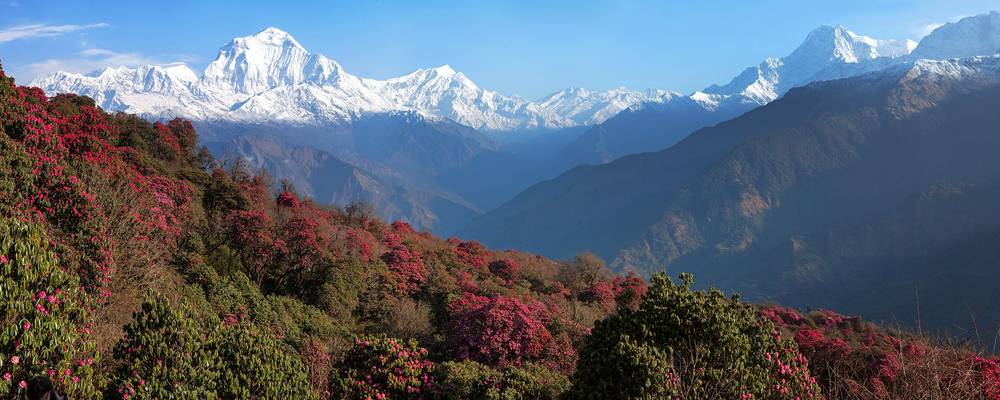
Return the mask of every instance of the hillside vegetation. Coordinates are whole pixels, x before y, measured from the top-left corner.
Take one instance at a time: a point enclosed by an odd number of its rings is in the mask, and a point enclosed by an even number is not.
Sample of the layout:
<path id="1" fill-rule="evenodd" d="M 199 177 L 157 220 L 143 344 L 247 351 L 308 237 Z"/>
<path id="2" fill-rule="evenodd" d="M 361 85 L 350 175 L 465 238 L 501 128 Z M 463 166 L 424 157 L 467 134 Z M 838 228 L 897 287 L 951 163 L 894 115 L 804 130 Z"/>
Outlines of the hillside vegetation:
<path id="1" fill-rule="evenodd" d="M 1000 369 L 996 360 L 828 312 L 803 314 L 787 308 L 757 308 L 718 291 L 693 291 L 689 274 L 677 282 L 656 274 L 650 284 L 636 275 L 612 275 L 594 255 L 582 254 L 564 263 L 513 251 L 490 250 L 475 241 L 436 238 L 401 222 L 383 223 L 363 204 L 339 208 L 317 204 L 239 162 L 218 162 L 201 146 L 192 124 L 180 119 L 154 124 L 132 115 L 103 113 L 90 98 L 68 95 L 47 98 L 39 89 L 19 86 L 0 72 L 0 345 L 0 398 L 37 398 L 50 389 L 74 399 L 213 399 L 435 399 L 738 398 L 742 399 L 889 398 L 1000 398 Z"/>

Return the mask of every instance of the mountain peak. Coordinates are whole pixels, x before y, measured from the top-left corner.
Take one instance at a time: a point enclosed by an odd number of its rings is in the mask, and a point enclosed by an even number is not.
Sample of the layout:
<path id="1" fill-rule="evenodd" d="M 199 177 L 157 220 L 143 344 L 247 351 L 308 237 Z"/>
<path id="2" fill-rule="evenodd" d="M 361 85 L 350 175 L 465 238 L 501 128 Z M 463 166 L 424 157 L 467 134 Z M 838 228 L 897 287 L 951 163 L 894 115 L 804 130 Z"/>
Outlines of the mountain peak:
<path id="1" fill-rule="evenodd" d="M 205 69 L 204 80 L 230 86 L 238 93 L 251 94 L 279 86 L 313 80 L 326 80 L 339 75 L 340 66 L 325 57 L 312 55 L 289 34 L 281 29 L 269 27 L 253 35 L 235 38 L 220 49 L 218 57 Z"/>
<path id="2" fill-rule="evenodd" d="M 820 65 L 833 61 L 848 63 L 856 63 L 883 57 L 894 58 L 906 56 L 916 47 L 916 43 L 911 40 L 881 40 L 857 34 L 840 25 L 823 25 L 809 33 L 803 43 L 787 57 L 782 60 L 786 63 L 801 61 L 809 64 Z"/>
<path id="3" fill-rule="evenodd" d="M 809 33 L 801 45 L 788 55 L 782 58 L 768 58 L 756 66 L 750 67 L 725 85 L 713 85 L 705 89 L 705 93 L 721 95 L 740 95 L 757 104 L 764 104 L 777 98 L 790 88 L 825 77 L 836 77 L 839 70 L 849 65 L 856 65 L 879 59 L 893 59 L 906 56 L 916 47 L 915 42 L 908 40 L 880 40 L 857 34 L 840 25 L 821 25 Z M 828 75 L 820 75 L 827 71 Z"/>
<path id="4" fill-rule="evenodd" d="M 287 32 L 275 27 L 269 27 L 253 35 L 234 39 L 234 42 L 248 43 L 272 45 L 273 46 L 283 46 L 288 45 L 300 48 L 303 47 Z"/>
<path id="5" fill-rule="evenodd" d="M 837 39 L 839 37 L 845 37 L 858 36 L 840 24 L 835 25 L 823 24 L 808 33 L 803 45 L 812 41 L 817 41 L 826 42 Z"/>
<path id="6" fill-rule="evenodd" d="M 440 75 L 445 76 L 449 76 L 456 75 L 457 73 L 449 64 L 445 64 L 440 66 L 432 69 L 434 71 Z"/>

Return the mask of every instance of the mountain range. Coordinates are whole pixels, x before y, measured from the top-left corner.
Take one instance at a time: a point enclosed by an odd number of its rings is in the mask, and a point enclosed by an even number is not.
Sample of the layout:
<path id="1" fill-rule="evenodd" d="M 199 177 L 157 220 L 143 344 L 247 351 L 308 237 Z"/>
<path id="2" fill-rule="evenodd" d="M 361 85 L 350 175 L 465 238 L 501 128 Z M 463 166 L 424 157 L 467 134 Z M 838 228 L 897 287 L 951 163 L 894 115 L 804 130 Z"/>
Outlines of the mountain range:
<path id="1" fill-rule="evenodd" d="M 629 154 L 665 149 L 699 128 L 713 125 L 775 100 L 791 88 L 812 82 L 848 76 L 874 70 L 905 59 L 917 44 L 911 40 L 880 40 L 856 34 L 839 25 L 819 27 L 808 34 L 803 43 L 787 56 L 780 58 L 769 58 L 756 65 L 747 68 L 725 85 L 713 85 L 686 96 L 673 96 L 643 103 L 632 107 L 587 131 L 552 157 L 548 170 L 562 172 L 576 165 L 605 163 Z"/>
<path id="2" fill-rule="evenodd" d="M 527 244 L 547 254 L 564 255 L 524 236 L 508 222 L 499 222 L 531 192 L 510 199 L 531 185 L 553 178 L 581 164 L 606 164 L 629 154 L 666 149 L 699 128 L 715 125 L 777 99 L 789 89 L 816 81 L 852 76 L 910 61 L 912 52 L 930 54 L 909 40 L 880 40 L 855 34 L 840 26 L 823 26 L 810 33 L 799 47 L 783 58 L 771 58 L 748 68 L 728 82 L 686 95 L 665 90 L 638 91 L 621 88 L 603 91 L 569 88 L 532 102 L 479 87 L 466 76 L 446 65 L 380 81 L 349 75 L 340 64 L 322 55 L 310 53 L 289 34 L 274 27 L 228 42 L 200 75 L 183 64 L 109 68 L 87 74 L 58 73 L 32 82 L 49 93 L 72 92 L 89 96 L 107 110 L 132 112 L 153 120 L 180 116 L 194 120 L 206 143 L 220 157 L 243 157 L 255 167 L 268 169 L 275 177 L 293 182 L 300 191 L 320 201 L 343 204 L 360 199 L 373 203 L 384 217 L 406 219 L 419 227 L 448 235 L 488 212 L 462 232 L 491 242 L 514 247 Z M 593 247 L 569 240 L 561 245 L 568 251 Z M 965 28 L 950 36 L 975 37 L 977 30 Z M 619 245 L 601 254 L 614 259 Z M 964 52 L 976 52 L 975 45 L 966 44 Z M 329 173 L 321 165 L 348 173 Z M 940 40 L 932 34 L 921 42 Z M 947 43 L 926 47 L 948 48 Z"/>
<path id="3" fill-rule="evenodd" d="M 295 182 L 298 190 L 321 201 L 342 204 L 359 200 L 373 203 L 384 217 L 408 220 L 420 228 L 449 233 L 540 179 L 534 169 L 538 152 L 547 145 L 557 149 L 574 138 L 575 128 L 596 124 L 632 105 L 677 95 L 659 90 L 638 91 L 620 88 L 603 91 L 569 88 L 533 102 L 481 88 L 464 75 L 445 65 L 386 80 L 365 79 L 350 74 L 336 62 L 320 54 L 311 54 L 289 34 L 276 28 L 268 28 L 254 35 L 234 39 L 221 48 L 218 55 L 199 76 L 186 65 L 152 65 L 108 68 L 88 74 L 60 72 L 32 82 L 49 93 L 71 92 L 91 97 L 105 110 L 130 112 L 152 120 L 184 117 L 194 121 L 207 145 L 223 157 L 243 157 L 254 167 L 268 168 L 275 177 Z M 350 166 L 379 185 L 355 185 L 352 192 L 326 190 L 342 184 L 316 169 L 316 160 L 289 157 L 307 149 L 310 155 L 324 154 Z M 502 149 L 498 142 L 521 142 L 529 157 Z"/>
<path id="4" fill-rule="evenodd" d="M 598 123 L 631 105 L 665 96 L 668 92 L 656 90 L 638 91 L 621 88 L 601 91 L 574 88 L 563 90 L 536 101 L 528 101 L 516 96 L 508 96 L 480 87 L 463 74 L 446 65 L 417 71 L 404 76 L 383 80 L 368 79 L 351 75 L 337 62 L 322 55 L 310 53 L 287 32 L 271 27 L 251 36 L 235 38 L 220 49 L 217 58 L 209 64 L 200 76 L 184 64 L 174 65 L 106 68 L 89 74 L 59 73 L 36 80 L 33 84 L 54 92 L 71 92 L 89 95 L 107 110 L 131 112 L 151 118 L 167 118 L 179 116 L 199 121 L 222 121 L 248 123 L 277 122 L 302 125 L 341 124 L 362 118 L 365 114 L 392 111 L 415 111 L 426 115 L 444 117 L 473 128 L 489 131 L 540 128 L 559 128 Z"/>
<path id="5" fill-rule="evenodd" d="M 446 65 L 387 80 L 364 79 L 347 73 L 336 61 L 308 51 L 289 34 L 274 27 L 227 43 L 200 76 L 184 65 L 109 68 L 88 74 L 57 73 L 32 82 L 49 93 L 71 92 L 89 96 L 105 109 L 135 113 L 154 120 L 179 116 L 192 119 L 217 155 L 246 158 L 254 167 L 266 168 L 278 178 L 293 181 L 302 192 L 320 201 L 341 203 L 357 200 L 372 202 L 385 217 L 405 219 L 422 228 L 448 234 L 531 185 L 581 164 L 607 162 L 626 154 L 665 148 L 695 129 L 728 119 L 774 99 L 778 93 L 804 81 L 831 65 L 903 56 L 913 48 L 910 42 L 877 40 L 854 34 L 841 27 L 823 27 L 809 35 L 805 43 L 788 58 L 768 60 L 742 73 L 727 86 L 716 86 L 688 95 L 653 89 L 638 91 L 621 88 L 601 91 L 573 87 L 532 102 L 479 87 L 466 76 Z M 329 193 L 324 188 L 340 187 L 340 182 L 327 182 L 330 176 L 316 172 L 315 160 L 290 157 L 306 148 L 313 154 L 326 154 L 361 172 L 379 185 L 354 185 L 354 191 Z M 406 138 L 406 146 L 385 146 Z M 458 131 L 462 134 L 426 134 Z"/>
<path id="6" fill-rule="evenodd" d="M 999 277 L 995 264 L 1000 219 L 994 209 L 1000 184 L 996 107 L 1000 104 L 1000 59 L 991 48 L 1000 29 L 995 12 L 945 25 L 924 38 L 910 56 L 880 57 L 822 68 L 828 78 L 789 89 L 767 104 L 716 125 L 699 129 L 663 151 L 627 155 L 605 164 L 577 167 L 554 179 L 537 184 L 469 225 L 461 234 L 495 246 L 517 248 L 563 258 L 587 249 L 613 262 L 615 268 L 646 273 L 661 270 L 694 272 L 704 283 L 741 292 L 757 300 L 772 299 L 798 306 L 822 306 L 862 313 L 870 318 L 914 321 L 914 304 L 920 301 L 923 323 L 939 328 L 967 326 L 970 316 L 996 315 L 1000 292 L 983 284 Z M 632 113 L 626 111 L 598 126 L 608 126 Z M 996 326 L 996 318 L 980 319 L 981 326 Z M 985 55 L 968 57 L 970 49 L 982 49 Z M 918 58 L 933 53 L 941 60 Z M 920 50 L 928 42 L 934 50 Z"/>

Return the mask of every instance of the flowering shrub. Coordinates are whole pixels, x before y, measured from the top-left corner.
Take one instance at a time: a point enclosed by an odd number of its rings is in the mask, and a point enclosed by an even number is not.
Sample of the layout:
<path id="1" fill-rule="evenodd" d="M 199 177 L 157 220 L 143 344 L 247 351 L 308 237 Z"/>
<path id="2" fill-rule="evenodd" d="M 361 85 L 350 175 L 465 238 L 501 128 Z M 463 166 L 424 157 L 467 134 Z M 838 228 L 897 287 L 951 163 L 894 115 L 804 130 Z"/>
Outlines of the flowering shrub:
<path id="1" fill-rule="evenodd" d="M 153 150 L 161 157 L 168 159 L 174 159 L 182 157 L 189 157 L 192 155 L 197 143 L 197 135 L 192 124 L 188 121 L 180 118 L 176 118 L 165 124 L 158 122 L 153 125 L 158 135 L 157 148 Z"/>
<path id="2" fill-rule="evenodd" d="M 449 239 L 449 242 L 455 246 L 454 250 L 460 262 L 473 268 L 480 269 L 486 265 L 489 256 L 488 252 L 482 244 L 476 241 L 462 241 L 455 239 Z"/>
<path id="3" fill-rule="evenodd" d="M 58 390 L 75 398 L 93 398 L 96 394 L 93 376 L 93 340 L 88 323 L 89 315 L 81 305 L 84 299 L 76 279 L 61 269 L 56 258 L 49 248 L 48 239 L 39 225 L 4 218 L 0 224 L 0 318 L 6 325 L 0 328 L 0 397 L 13 398 L 24 394 L 27 383 L 36 377 L 49 376 Z"/>
<path id="4" fill-rule="evenodd" d="M 716 291 L 702 292 L 689 289 L 693 281 L 690 275 L 681 274 L 682 283 L 678 285 L 662 274 L 653 276 L 653 284 L 637 310 L 622 310 L 597 324 L 583 346 L 569 399 L 625 398 L 701 398 L 750 399 L 821 399 L 819 388 L 810 376 L 806 361 L 796 350 L 794 343 L 783 339 L 771 323 L 757 315 L 756 310 Z"/>
<path id="5" fill-rule="evenodd" d="M 534 362 L 566 368 L 573 368 L 563 361 L 566 357 L 575 358 L 575 352 L 566 350 L 565 341 L 559 342 L 555 341 L 547 326 L 552 320 L 548 312 L 540 302 L 535 301 L 523 302 L 515 298 L 501 295 L 485 297 L 466 292 L 448 306 L 452 319 L 448 326 L 449 351 L 458 360 L 470 359 L 491 366 L 517 366 L 527 362 Z"/>
<path id="6" fill-rule="evenodd" d="M 215 396 L 220 367 L 218 355 L 207 338 L 200 330 L 186 309 L 173 310 L 165 299 L 157 295 L 151 295 L 134 318 L 125 328 L 125 336 L 115 348 L 115 358 L 121 363 L 113 376 L 110 389 L 118 398 L 127 399 L 194 398 L 209 398 Z"/>
<path id="7" fill-rule="evenodd" d="M 392 231 L 399 235 L 405 235 L 417 233 L 409 223 L 402 221 L 394 221 L 391 225 Z"/>
<path id="8" fill-rule="evenodd" d="M 831 381 L 853 382 L 850 386 L 856 386 L 858 390 L 873 393 L 876 398 L 888 398 L 889 389 L 894 383 L 901 368 L 899 353 L 903 348 L 903 342 L 898 338 L 869 324 L 864 324 L 857 318 L 846 317 L 826 310 L 818 310 L 804 316 L 794 310 L 782 307 L 770 307 L 762 310 L 762 314 L 791 335 L 795 339 L 802 354 L 809 360 L 813 374 L 829 392 Z M 914 347 L 910 347 L 915 351 L 921 351 Z"/>
<path id="9" fill-rule="evenodd" d="M 230 240 L 239 253 L 246 273 L 256 284 L 261 284 L 267 277 L 267 271 L 281 252 L 285 249 L 286 243 L 274 234 L 274 222 L 272 217 L 263 210 L 247 210 L 245 211 L 234 211 L 227 218 Z"/>
<path id="10" fill-rule="evenodd" d="M 421 257 L 419 253 L 412 252 L 402 241 L 398 234 L 389 231 L 385 236 L 383 243 L 389 250 L 380 257 L 399 282 L 400 290 L 404 293 L 412 293 L 419 289 L 419 286 L 425 282 L 427 273 Z"/>
<path id="11" fill-rule="evenodd" d="M 371 261 L 373 254 L 376 240 L 370 232 L 357 228 L 347 228 L 343 230 L 343 238 L 341 243 L 346 249 L 341 252 L 342 257 L 353 256 L 364 262 Z"/>
<path id="12" fill-rule="evenodd" d="M 280 206 L 285 207 L 294 208 L 299 206 L 299 199 L 295 194 L 288 190 L 284 190 L 277 195 L 276 203 Z"/>
<path id="13" fill-rule="evenodd" d="M 501 260 L 496 260 L 490 263 L 488 267 L 491 273 L 507 281 L 512 281 L 517 279 L 520 272 L 520 265 L 516 260 L 510 259 L 499 259 Z"/>
<path id="14" fill-rule="evenodd" d="M 0 70 L 0 133 L 0 145 L 5 155 L 5 167 L 0 172 L 8 195 L 0 199 L 8 210 L 19 215 L 30 214 L 48 223 L 49 228 L 65 235 L 51 235 L 55 238 L 66 237 L 66 246 L 71 246 L 77 250 L 64 255 L 63 262 L 79 276 L 87 292 L 106 296 L 111 264 L 108 238 L 103 235 L 101 224 L 103 220 L 92 195 L 85 190 L 83 181 L 70 172 L 69 159 L 100 166 L 109 161 L 112 150 L 102 139 L 111 134 L 104 120 L 89 110 L 82 115 L 67 118 L 50 112 L 48 100 L 38 88 L 17 87 Z"/>
<path id="15" fill-rule="evenodd" d="M 415 341 L 404 342 L 383 336 L 378 337 L 370 336 L 355 340 L 354 345 L 345 355 L 331 376 L 331 391 L 335 398 L 354 399 L 431 399 L 436 388 L 433 363 L 427 360 L 427 350 L 417 346 Z"/>
<path id="16" fill-rule="evenodd" d="M 596 281 L 588 288 L 583 291 L 580 295 L 580 300 L 598 303 L 605 312 L 612 312 L 616 306 L 616 290 L 612 282 L 602 281 Z"/>
<path id="17" fill-rule="evenodd" d="M 630 309 L 634 310 L 637 309 L 642 299 L 648 290 L 648 286 L 643 278 L 630 272 L 625 277 L 617 276 L 614 280 L 614 287 L 615 299 L 618 307 Z"/>
<path id="18" fill-rule="evenodd" d="M 973 360 L 974 365 L 977 372 L 982 383 L 981 388 L 983 398 L 987 400 L 1000 400 L 1000 362 L 996 357 L 986 358 L 977 356 Z"/>
<path id="19" fill-rule="evenodd" d="M 276 247 L 272 250 L 278 252 L 278 259 L 270 267 L 270 279 L 275 287 L 283 287 L 287 290 L 296 291 L 309 284 L 308 277 L 328 263 L 331 252 L 333 229 L 330 225 L 329 215 L 324 212 L 303 204 L 294 208 L 280 221 L 277 235 L 286 247 L 280 248 Z"/>

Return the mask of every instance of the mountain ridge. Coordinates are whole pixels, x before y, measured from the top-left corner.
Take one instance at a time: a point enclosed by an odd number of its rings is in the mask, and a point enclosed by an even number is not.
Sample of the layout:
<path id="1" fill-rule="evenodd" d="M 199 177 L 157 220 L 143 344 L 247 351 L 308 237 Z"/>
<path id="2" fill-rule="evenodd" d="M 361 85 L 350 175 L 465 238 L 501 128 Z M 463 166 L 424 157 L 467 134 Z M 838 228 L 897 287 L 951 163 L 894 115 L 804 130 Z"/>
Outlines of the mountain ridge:
<path id="1" fill-rule="evenodd" d="M 757 65 L 746 68 L 727 83 L 712 85 L 688 95 L 680 95 L 653 100 L 634 105 L 590 129 L 553 156 L 546 169 L 560 173 L 580 164 L 603 164 L 628 154 L 665 149 L 699 128 L 714 125 L 777 99 L 791 88 L 813 81 L 840 78 L 882 68 L 889 64 L 903 60 L 917 46 L 912 40 L 882 40 L 856 34 L 839 25 L 833 26 L 823 25 L 810 32 L 799 46 L 785 57 L 766 59 Z"/>

